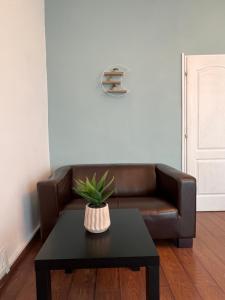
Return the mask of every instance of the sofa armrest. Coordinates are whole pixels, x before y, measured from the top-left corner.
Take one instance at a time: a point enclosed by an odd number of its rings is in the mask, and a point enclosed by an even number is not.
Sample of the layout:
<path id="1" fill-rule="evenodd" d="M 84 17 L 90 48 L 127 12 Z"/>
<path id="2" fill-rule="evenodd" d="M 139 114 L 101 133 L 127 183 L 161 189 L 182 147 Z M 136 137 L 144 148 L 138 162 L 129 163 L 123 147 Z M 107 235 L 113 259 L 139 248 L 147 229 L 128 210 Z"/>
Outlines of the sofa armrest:
<path id="1" fill-rule="evenodd" d="M 38 196 L 40 209 L 40 223 L 41 237 L 44 242 L 50 232 L 54 226 L 56 222 L 60 211 L 66 203 L 72 199 L 72 167 L 63 167 L 56 170 L 48 179 L 44 181 L 38 182 L 37 187 Z"/>
<path id="2" fill-rule="evenodd" d="M 195 237 L 196 219 L 196 179 L 188 174 L 184 173 L 173 168 L 162 164 L 157 164 L 156 169 L 157 187 L 158 191 L 177 207 L 179 213 L 180 231 L 180 235 L 184 237 Z"/>

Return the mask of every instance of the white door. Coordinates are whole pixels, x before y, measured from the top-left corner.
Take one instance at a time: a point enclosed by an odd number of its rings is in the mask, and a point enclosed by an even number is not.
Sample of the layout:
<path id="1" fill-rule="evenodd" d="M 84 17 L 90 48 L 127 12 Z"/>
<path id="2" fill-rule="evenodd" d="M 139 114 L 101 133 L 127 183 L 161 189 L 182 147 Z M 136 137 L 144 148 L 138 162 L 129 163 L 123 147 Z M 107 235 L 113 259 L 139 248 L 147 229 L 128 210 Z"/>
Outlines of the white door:
<path id="1" fill-rule="evenodd" d="M 193 55 L 185 57 L 185 63 L 186 109 L 186 171 L 197 178 L 197 210 L 204 211 L 216 211 L 225 210 L 225 55 Z"/>

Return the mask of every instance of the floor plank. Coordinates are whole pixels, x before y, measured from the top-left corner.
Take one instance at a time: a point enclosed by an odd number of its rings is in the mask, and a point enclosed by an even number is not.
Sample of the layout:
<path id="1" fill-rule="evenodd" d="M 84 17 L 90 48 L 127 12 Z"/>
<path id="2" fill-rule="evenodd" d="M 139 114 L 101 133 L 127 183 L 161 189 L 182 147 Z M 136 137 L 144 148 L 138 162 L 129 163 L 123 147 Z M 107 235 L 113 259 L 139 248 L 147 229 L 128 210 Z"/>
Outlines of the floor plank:
<path id="1" fill-rule="evenodd" d="M 120 289 L 119 270 L 116 268 L 112 268 L 110 269 L 98 269 L 97 271 L 96 284 L 95 295 L 95 299 L 100 299 L 98 300 L 105 299 L 109 300 L 113 299 L 117 299 L 120 300 L 121 298 Z"/>
<path id="2" fill-rule="evenodd" d="M 145 292 L 146 288 L 145 273 L 145 269 L 143 268 L 139 271 L 134 272 L 129 269 L 121 268 L 120 270 L 119 268 L 120 280 L 120 284 L 121 290 L 120 288 L 121 295 L 121 299 L 124 300 L 130 299 L 135 300 L 146 300 L 146 294 Z"/>
<path id="3" fill-rule="evenodd" d="M 55 271 L 51 272 L 52 290 L 52 298 L 56 300 L 63 300 L 68 298 L 69 293 L 72 282 L 73 276 L 70 274 L 65 274 L 64 270 L 59 270 L 61 271 Z"/>
<path id="4" fill-rule="evenodd" d="M 160 257 L 161 265 L 163 269 L 168 282 L 175 299 L 181 300 L 192 299 L 192 300 L 197 299 L 202 299 L 199 294 L 189 277 L 185 271 L 184 268 L 170 247 L 167 245 L 162 244 L 157 247 Z"/>
<path id="5" fill-rule="evenodd" d="M 95 300 L 115 300 L 119 299 L 117 300 L 121 299 L 120 291 L 118 291 L 120 290 L 116 291 L 108 290 L 110 291 L 100 292 L 97 294 L 96 295 Z"/>
<path id="6" fill-rule="evenodd" d="M 223 221 L 224 221 L 225 217 L 225 212 L 217 212 L 215 215 Z"/>
<path id="7" fill-rule="evenodd" d="M 220 288 L 225 292 L 225 266 L 217 256 L 208 248 L 207 244 L 204 243 L 204 238 L 202 242 L 199 236 L 194 242 L 194 246 L 193 250 L 198 259 L 202 264 L 204 267 L 210 274 L 214 279 Z"/>
<path id="8" fill-rule="evenodd" d="M 207 213 L 205 219 L 208 223 L 208 220 L 211 220 L 215 225 L 216 223 L 217 229 L 218 231 L 218 228 L 221 232 L 225 233 L 225 217 L 221 218 L 216 214 L 212 215 L 212 213 Z"/>
<path id="9" fill-rule="evenodd" d="M 167 300 L 175 300 L 174 296 L 173 296 L 169 287 L 163 286 L 161 287 L 160 288 L 160 299 Z"/>
<path id="10" fill-rule="evenodd" d="M 182 265 L 189 276 L 189 277 L 191 281 L 195 286 L 203 300 L 209 300 L 224 300 L 225 298 L 225 293 L 221 290 L 223 289 L 219 288 L 216 282 L 206 269 L 204 268 L 202 264 L 199 260 L 195 253 L 196 252 L 191 249 L 180 249 L 173 247 L 173 251 Z"/>
<path id="11" fill-rule="evenodd" d="M 170 242 L 157 242 L 157 247 L 161 258 L 160 279 L 160 288 L 161 300 L 181 300 L 189 299 L 220 300 L 225 299 L 225 212 L 197 213 L 197 237 L 194 242 L 193 249 L 178 249 Z M 141 271 L 135 272 L 125 269 L 76 270 L 71 274 L 65 274 L 64 271 L 56 271 L 52 272 L 52 291 L 53 299 L 62 300 L 74 299 L 85 300 L 110 300 L 145 299 L 145 272 L 142 267 Z M 35 277 L 33 265 L 33 260 L 41 245 L 40 241 L 36 239 L 26 256 L 17 266 L 2 289 L 0 289 L 0 300 L 31 300 L 36 299 L 35 282 Z"/>
<path id="12" fill-rule="evenodd" d="M 224 225 L 225 227 L 225 221 L 223 225 L 223 223 L 221 219 L 220 218 L 216 219 L 216 217 L 209 213 L 204 213 L 204 218 L 200 216 L 197 216 L 198 225 L 197 228 L 198 229 L 202 230 L 201 229 L 202 226 L 210 232 L 210 236 L 211 236 L 214 238 L 225 238 L 225 230 Z"/>
<path id="13" fill-rule="evenodd" d="M 204 242 L 207 246 L 214 254 L 214 255 L 218 256 L 222 263 L 223 262 L 225 265 L 225 235 L 221 233 L 221 231 L 218 232 L 218 227 L 216 227 L 217 229 L 217 231 L 213 231 L 211 228 L 212 224 L 203 223 L 202 220 L 199 219 L 197 229 L 197 233 L 198 239 Z"/>
<path id="14" fill-rule="evenodd" d="M 95 290 L 96 274 L 96 269 L 82 269 L 80 270 L 75 270 L 73 274 L 72 274 L 72 281 L 68 294 L 68 300 L 77 299 L 87 300 L 94 299 Z M 70 276 L 71 276 L 71 275 L 67 274 Z"/>
<path id="15" fill-rule="evenodd" d="M 169 284 L 165 276 L 165 274 L 161 266 L 160 267 L 160 286 L 163 287 L 169 287 Z"/>

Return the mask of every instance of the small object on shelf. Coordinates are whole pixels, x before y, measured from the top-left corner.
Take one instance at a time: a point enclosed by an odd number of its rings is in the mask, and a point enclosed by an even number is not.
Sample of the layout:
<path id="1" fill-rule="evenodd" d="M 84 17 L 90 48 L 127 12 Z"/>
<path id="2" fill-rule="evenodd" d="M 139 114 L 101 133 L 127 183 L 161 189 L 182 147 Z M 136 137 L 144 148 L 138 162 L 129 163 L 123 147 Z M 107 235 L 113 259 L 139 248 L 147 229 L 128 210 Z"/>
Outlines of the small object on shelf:
<path id="1" fill-rule="evenodd" d="M 113 80 L 108 80 L 110 79 L 102 81 L 103 84 L 111 84 L 111 85 L 115 84 L 119 84 L 122 83 L 118 80 L 119 81 Z"/>
<path id="2" fill-rule="evenodd" d="M 111 94 L 116 93 L 114 94 L 118 93 L 116 94 L 122 94 L 127 93 L 127 90 L 120 89 L 122 90 L 108 90 L 108 93 L 113 93 Z"/>
<path id="3" fill-rule="evenodd" d="M 121 87 L 121 84 L 122 78 L 124 75 L 124 71 L 121 71 L 119 67 L 114 67 L 109 71 L 105 71 L 103 74 L 104 77 L 102 81 L 103 88 L 106 93 L 115 94 L 123 94 L 127 93 L 127 90 Z M 112 86 L 108 88 L 104 88 L 104 85 L 110 85 Z M 116 79 L 113 78 L 116 77 Z M 119 79 L 117 78 L 120 77 Z"/>
<path id="4" fill-rule="evenodd" d="M 115 84 L 111 87 L 112 88 L 107 91 L 110 93 L 125 93 L 128 91 L 126 89 L 122 89 L 120 85 L 117 85 Z"/>
<path id="5" fill-rule="evenodd" d="M 118 71 L 113 71 L 109 72 L 104 72 L 104 75 L 107 76 L 123 76 L 124 74 L 124 72 Z"/>

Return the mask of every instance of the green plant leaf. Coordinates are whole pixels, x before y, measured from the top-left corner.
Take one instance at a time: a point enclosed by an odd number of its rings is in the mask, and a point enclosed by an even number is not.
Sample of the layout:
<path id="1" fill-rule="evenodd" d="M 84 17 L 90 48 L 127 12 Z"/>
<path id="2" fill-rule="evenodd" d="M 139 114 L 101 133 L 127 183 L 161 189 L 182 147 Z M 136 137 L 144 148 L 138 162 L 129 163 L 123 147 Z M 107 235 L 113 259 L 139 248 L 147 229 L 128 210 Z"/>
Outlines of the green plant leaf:
<path id="1" fill-rule="evenodd" d="M 103 193 L 113 182 L 115 178 L 114 177 L 110 180 L 111 181 L 107 183 L 104 187 L 101 192 Z"/>
<path id="2" fill-rule="evenodd" d="M 114 190 L 108 191 L 107 190 L 111 185 L 114 180 L 114 176 L 108 183 L 106 183 L 106 179 L 108 174 L 108 169 L 97 182 L 96 178 L 96 174 L 95 172 L 90 180 L 87 176 L 84 181 L 80 179 L 74 180 L 74 184 L 73 190 L 80 196 L 85 199 L 88 203 L 92 204 L 96 207 L 98 207 L 113 194 Z"/>
<path id="3" fill-rule="evenodd" d="M 105 202 L 114 192 L 114 190 L 111 191 L 107 193 L 103 196 L 102 202 Z"/>
<path id="4" fill-rule="evenodd" d="M 108 170 L 107 170 L 100 179 L 97 184 L 97 189 L 100 191 L 102 191 L 103 187 L 104 189 L 105 181 L 106 179 L 108 174 Z"/>
<path id="5" fill-rule="evenodd" d="M 92 185 L 96 188 L 96 173 L 94 173 L 91 181 Z"/>
<path id="6" fill-rule="evenodd" d="M 83 183 L 85 182 L 80 179 L 74 179 L 74 182 L 77 184 L 85 184 Z"/>
<path id="7" fill-rule="evenodd" d="M 102 197 L 101 193 L 92 185 L 88 178 L 86 178 L 86 184 L 89 189 L 90 193 L 92 193 L 93 197 L 94 195 L 96 199 L 101 199 Z"/>
<path id="8" fill-rule="evenodd" d="M 84 193 L 80 192 L 79 191 L 79 195 L 89 202 L 90 203 L 94 203 L 95 204 L 99 202 L 95 200 L 95 199 L 88 195 Z"/>

